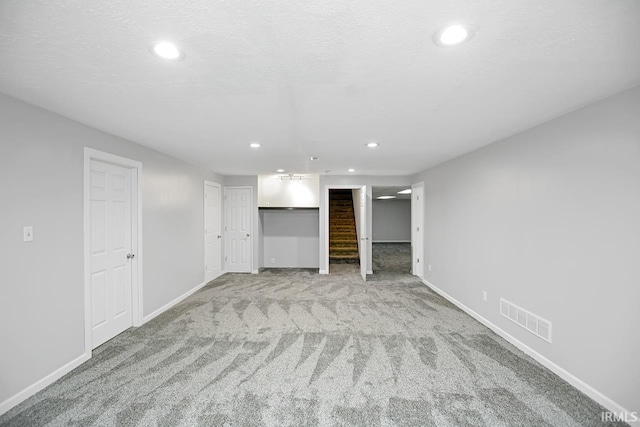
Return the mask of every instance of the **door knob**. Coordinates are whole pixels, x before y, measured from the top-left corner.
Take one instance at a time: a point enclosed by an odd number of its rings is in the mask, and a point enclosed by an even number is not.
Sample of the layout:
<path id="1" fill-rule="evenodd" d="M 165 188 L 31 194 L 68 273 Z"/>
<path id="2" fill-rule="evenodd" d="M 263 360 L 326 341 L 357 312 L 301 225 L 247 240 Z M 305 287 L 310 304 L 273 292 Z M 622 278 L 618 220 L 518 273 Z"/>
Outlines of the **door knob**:
<path id="1" fill-rule="evenodd" d="M 250 234 L 248 233 L 247 232 L 246 237 L 250 237 Z"/>
<path id="2" fill-rule="evenodd" d="M 128 253 L 127 255 L 127 259 L 132 259 L 136 256 L 134 254 Z"/>
<path id="3" fill-rule="evenodd" d="M 217 235 L 218 240 L 219 239 L 223 237 L 221 235 Z"/>

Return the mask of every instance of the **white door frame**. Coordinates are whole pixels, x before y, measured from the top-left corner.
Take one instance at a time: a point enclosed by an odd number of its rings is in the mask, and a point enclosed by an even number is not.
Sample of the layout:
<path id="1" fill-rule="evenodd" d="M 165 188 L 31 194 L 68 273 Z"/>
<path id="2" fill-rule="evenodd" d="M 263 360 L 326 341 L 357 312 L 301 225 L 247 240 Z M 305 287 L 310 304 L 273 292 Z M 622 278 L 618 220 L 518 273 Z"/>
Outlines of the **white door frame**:
<path id="1" fill-rule="evenodd" d="M 85 354 L 90 357 L 92 351 L 91 328 L 91 291 L 90 282 L 91 242 L 90 237 L 91 161 L 95 160 L 123 167 L 131 170 L 131 228 L 132 236 L 131 249 L 135 257 L 131 262 L 132 324 L 137 327 L 143 325 L 143 282 L 142 271 L 143 256 L 142 243 L 142 162 L 136 161 L 86 147 L 84 147 L 84 179 L 83 183 L 84 195 L 83 207 L 84 215 L 84 297 Z"/>
<path id="2" fill-rule="evenodd" d="M 254 230 L 254 213 L 253 186 L 224 186 L 223 189 L 223 229 L 223 241 L 226 237 L 225 236 L 227 224 L 226 205 L 226 193 L 227 189 L 248 189 L 250 195 L 249 199 L 250 205 L 250 219 L 249 223 L 251 242 L 249 254 L 250 260 L 250 273 L 257 275 L 258 271 L 253 269 L 254 263 L 254 246 L 256 243 L 253 228 Z M 224 267 L 223 271 L 227 272 L 227 258 L 226 243 L 223 250 L 224 256 Z"/>
<path id="3" fill-rule="evenodd" d="M 203 201 L 204 229 L 206 230 L 206 226 L 207 218 L 206 219 L 207 210 L 206 199 L 205 201 L 206 195 L 207 185 L 218 187 L 220 199 L 219 208 L 220 209 L 219 216 L 219 222 L 218 227 L 222 237 L 220 240 L 220 251 L 218 255 L 219 274 L 211 279 L 207 280 L 206 273 L 206 248 L 207 244 L 206 239 L 206 231 L 204 234 L 204 252 L 205 256 L 204 260 L 205 278 L 205 282 L 211 281 L 220 276 L 226 267 L 222 263 L 222 256 L 224 253 L 224 234 L 222 229 L 223 225 L 222 226 L 224 212 L 223 201 L 223 193 L 222 186 L 218 183 L 211 181 L 205 180 L 203 186 Z"/>
<path id="4" fill-rule="evenodd" d="M 338 185 L 333 185 L 329 184 L 324 186 L 324 218 L 325 232 L 324 239 L 325 245 L 324 252 L 320 250 L 320 265 L 324 265 L 326 269 L 320 269 L 318 274 L 329 274 L 329 227 L 329 190 L 334 189 L 360 189 L 366 192 L 366 184 Z M 364 234 L 366 237 L 366 230 L 364 230 Z M 322 263 L 324 258 L 324 264 Z M 368 209 L 367 205 L 366 209 Z M 367 217 L 368 219 L 368 212 Z"/>
<path id="5" fill-rule="evenodd" d="M 412 189 L 411 204 L 411 235 L 412 257 L 412 268 L 411 273 L 420 278 L 424 278 L 425 267 L 424 250 L 424 182 L 423 182 L 410 185 Z M 420 197 L 420 203 L 414 203 L 414 196 Z"/>

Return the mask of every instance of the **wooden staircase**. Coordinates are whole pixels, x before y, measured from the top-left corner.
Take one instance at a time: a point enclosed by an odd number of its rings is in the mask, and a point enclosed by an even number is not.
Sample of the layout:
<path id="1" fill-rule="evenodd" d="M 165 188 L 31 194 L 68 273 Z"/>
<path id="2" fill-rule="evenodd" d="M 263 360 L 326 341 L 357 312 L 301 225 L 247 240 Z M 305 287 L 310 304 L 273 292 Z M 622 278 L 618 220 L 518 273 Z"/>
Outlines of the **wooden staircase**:
<path id="1" fill-rule="evenodd" d="M 353 205 L 352 190 L 330 190 L 329 199 L 329 256 L 330 262 L 353 263 L 359 263 L 359 257 L 355 218 L 354 214 Z"/>

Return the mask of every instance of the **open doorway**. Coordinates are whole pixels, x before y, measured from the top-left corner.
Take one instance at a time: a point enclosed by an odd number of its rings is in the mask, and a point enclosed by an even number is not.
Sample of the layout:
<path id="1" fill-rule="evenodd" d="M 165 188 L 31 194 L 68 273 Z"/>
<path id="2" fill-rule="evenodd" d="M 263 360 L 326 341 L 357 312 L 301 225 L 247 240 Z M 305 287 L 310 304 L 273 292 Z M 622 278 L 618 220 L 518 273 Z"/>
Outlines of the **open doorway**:
<path id="1" fill-rule="evenodd" d="M 329 189 L 329 260 L 330 264 L 360 264 L 359 249 L 359 245 L 353 196 L 353 190 L 349 189 Z"/>
<path id="2" fill-rule="evenodd" d="M 327 269 L 324 274 L 329 273 L 332 267 L 343 266 L 354 266 L 358 269 L 363 280 L 367 281 L 368 252 L 367 219 L 367 185 L 327 185 L 325 189 L 325 234 L 326 238 L 324 247 L 325 263 Z"/>
<path id="3" fill-rule="evenodd" d="M 398 273 L 411 274 L 412 270 L 411 217 L 411 186 L 396 186 L 372 187 L 372 267 L 374 274 L 387 273 Z"/>

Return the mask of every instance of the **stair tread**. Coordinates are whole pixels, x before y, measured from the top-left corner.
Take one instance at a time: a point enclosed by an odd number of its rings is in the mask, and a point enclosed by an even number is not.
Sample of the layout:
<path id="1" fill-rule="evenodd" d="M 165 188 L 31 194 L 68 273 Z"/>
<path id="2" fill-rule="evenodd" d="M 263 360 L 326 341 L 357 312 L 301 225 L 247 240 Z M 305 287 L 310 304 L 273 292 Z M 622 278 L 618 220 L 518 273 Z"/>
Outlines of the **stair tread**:
<path id="1" fill-rule="evenodd" d="M 355 262 L 359 261 L 358 245 L 353 206 L 352 190 L 331 190 L 329 200 L 329 259 L 351 261 Z"/>

